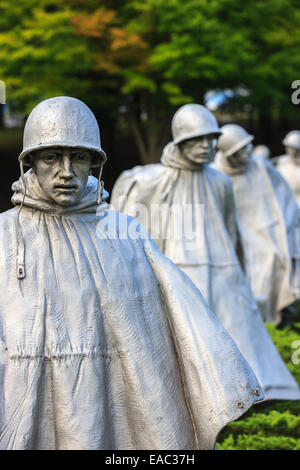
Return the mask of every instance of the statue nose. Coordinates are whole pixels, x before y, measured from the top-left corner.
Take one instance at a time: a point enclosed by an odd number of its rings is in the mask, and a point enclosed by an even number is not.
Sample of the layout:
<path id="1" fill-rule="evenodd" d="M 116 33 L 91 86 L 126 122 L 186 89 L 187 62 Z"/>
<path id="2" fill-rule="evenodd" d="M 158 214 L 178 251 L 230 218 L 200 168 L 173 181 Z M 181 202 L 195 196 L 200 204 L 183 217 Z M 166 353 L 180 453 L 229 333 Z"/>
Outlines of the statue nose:
<path id="1" fill-rule="evenodd" d="M 202 143 L 203 147 L 205 148 L 209 148 L 209 139 L 205 138 L 203 138 Z"/>
<path id="2" fill-rule="evenodd" d="M 73 171 L 71 157 L 69 153 L 64 153 L 62 159 L 62 176 L 65 178 L 72 178 L 73 176 Z"/>

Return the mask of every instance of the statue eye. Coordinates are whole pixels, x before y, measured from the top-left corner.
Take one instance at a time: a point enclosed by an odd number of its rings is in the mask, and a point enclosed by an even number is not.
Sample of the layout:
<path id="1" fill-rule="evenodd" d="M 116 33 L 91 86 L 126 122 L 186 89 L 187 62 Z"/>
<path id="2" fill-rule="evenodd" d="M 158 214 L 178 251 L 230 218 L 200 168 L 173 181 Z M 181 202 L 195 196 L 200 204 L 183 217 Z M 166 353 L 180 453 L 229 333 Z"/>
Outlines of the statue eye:
<path id="1" fill-rule="evenodd" d="M 74 161 L 80 162 L 84 162 L 88 161 L 89 157 L 90 156 L 84 153 L 75 153 L 77 154 L 73 154 L 72 159 Z"/>
<path id="2" fill-rule="evenodd" d="M 55 153 L 48 153 L 43 156 L 43 160 L 47 163 L 52 163 L 58 159 L 58 155 Z"/>

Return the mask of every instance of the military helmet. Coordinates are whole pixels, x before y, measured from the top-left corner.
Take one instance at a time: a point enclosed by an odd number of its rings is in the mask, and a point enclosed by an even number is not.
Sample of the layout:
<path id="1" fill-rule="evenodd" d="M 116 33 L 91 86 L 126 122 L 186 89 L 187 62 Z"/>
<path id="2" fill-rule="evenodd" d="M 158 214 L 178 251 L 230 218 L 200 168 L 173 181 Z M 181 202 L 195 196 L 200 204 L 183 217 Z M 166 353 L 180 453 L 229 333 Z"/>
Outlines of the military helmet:
<path id="1" fill-rule="evenodd" d="M 228 124 L 221 127 L 222 134 L 218 142 L 218 148 L 226 158 L 227 157 L 233 154 L 241 149 L 250 143 L 254 138 L 254 136 L 250 135 L 244 128 L 238 125 L 234 124 Z"/>
<path id="2" fill-rule="evenodd" d="M 259 145 L 258 145 L 254 148 L 253 153 L 254 154 L 266 159 L 270 158 L 271 152 L 269 148 L 265 145 L 261 145 L 263 144 Z"/>
<path id="3" fill-rule="evenodd" d="M 282 143 L 285 147 L 292 147 L 300 150 L 300 131 L 298 130 L 293 130 L 288 133 L 283 140 Z"/>
<path id="4" fill-rule="evenodd" d="M 65 147 L 80 148 L 90 150 L 95 157 L 92 166 L 99 166 L 104 164 L 106 160 L 106 155 L 101 146 L 100 133 L 97 121 L 91 110 L 81 101 L 75 98 L 63 96 L 48 99 L 41 102 L 33 109 L 28 118 L 25 125 L 23 139 L 23 149 L 19 157 L 19 161 L 30 166 L 30 163 L 27 157 L 31 152 L 50 147 Z"/>
<path id="5" fill-rule="evenodd" d="M 221 133 L 220 129 L 216 120 L 212 113 L 204 106 L 196 104 L 186 104 L 178 109 L 174 115 L 172 121 L 172 128 L 173 142 L 176 144 L 188 139 L 199 137 L 210 134 L 220 135 Z"/>

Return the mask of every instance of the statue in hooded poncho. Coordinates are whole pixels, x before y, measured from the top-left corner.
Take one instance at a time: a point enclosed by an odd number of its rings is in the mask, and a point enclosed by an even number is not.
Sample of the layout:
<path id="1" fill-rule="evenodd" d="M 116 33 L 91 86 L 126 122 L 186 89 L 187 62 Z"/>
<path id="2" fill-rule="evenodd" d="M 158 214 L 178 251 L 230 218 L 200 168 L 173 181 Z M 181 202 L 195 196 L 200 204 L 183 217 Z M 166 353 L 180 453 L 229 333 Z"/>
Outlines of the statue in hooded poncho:
<path id="1" fill-rule="evenodd" d="M 209 163 L 214 155 L 218 137 L 221 132 L 213 115 L 201 105 L 190 104 L 182 107 L 175 113 L 172 122 L 173 141 L 165 147 L 160 164 L 154 164 L 125 171 L 116 182 L 112 195 L 111 206 L 134 217 L 147 228 L 163 253 L 187 274 L 201 291 L 209 306 L 232 336 L 243 354 L 253 368 L 264 391 L 266 399 L 300 399 L 299 387 L 280 357 L 265 327 L 248 282 L 239 263 L 235 250 L 237 226 L 233 191 L 230 178 L 223 173 L 211 168 Z M 189 227 L 195 227 L 195 238 L 189 231 Z M 157 216 L 156 207 L 162 208 L 161 213 Z M 182 208 L 181 217 L 177 207 Z"/>
<path id="2" fill-rule="evenodd" d="M 287 153 L 281 156 L 275 158 L 278 170 L 286 180 L 290 186 L 296 200 L 300 207 L 300 130 L 293 130 L 288 133 L 285 137 L 282 142 L 285 147 L 286 152 Z"/>
<path id="3" fill-rule="evenodd" d="M 136 236 L 124 237 L 124 228 L 134 221 L 128 217 L 108 211 L 102 181 L 88 175 L 92 166 L 102 166 L 106 157 L 101 147 L 99 129 L 93 113 L 81 101 L 68 97 L 57 97 L 42 102 L 30 114 L 24 130 L 24 148 L 19 158 L 21 163 L 21 179 L 13 185 L 15 208 L 0 215 L 0 289 L 0 449 L 213 449 L 219 430 L 230 421 L 236 419 L 255 402 L 263 398 L 263 393 L 251 368 L 231 338 L 208 307 L 201 294 L 185 274 L 163 255 L 145 233 L 137 229 Z M 107 226 L 106 219 L 116 214 L 114 227 Z M 23 174 L 23 163 L 33 167 Z"/>
<path id="4" fill-rule="evenodd" d="M 300 293 L 300 210 L 286 181 L 268 160 L 252 154 L 252 144 L 253 136 L 240 126 L 233 124 L 227 124 L 221 128 L 223 133 L 219 140 L 219 151 L 215 157 L 214 167 L 228 174 L 232 180 L 237 212 L 237 220 L 241 243 L 243 250 L 243 265 L 255 297 L 265 320 L 270 322 L 279 323 L 281 319 L 281 310 L 294 302 Z"/>

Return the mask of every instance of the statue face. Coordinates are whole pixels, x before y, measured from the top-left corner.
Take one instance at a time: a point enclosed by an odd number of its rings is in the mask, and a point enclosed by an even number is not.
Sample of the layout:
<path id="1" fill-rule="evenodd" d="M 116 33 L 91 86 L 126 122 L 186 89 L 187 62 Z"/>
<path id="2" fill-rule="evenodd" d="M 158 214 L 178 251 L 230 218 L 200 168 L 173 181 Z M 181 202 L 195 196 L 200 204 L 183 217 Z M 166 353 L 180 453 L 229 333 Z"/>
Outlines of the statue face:
<path id="1" fill-rule="evenodd" d="M 90 171 L 92 160 L 92 156 L 89 151 L 81 149 L 61 148 L 50 148 L 37 151 L 33 155 L 33 167 L 40 185 L 48 197 L 57 203 L 66 206 L 73 205 L 79 200 L 86 185 Z"/>
<path id="2" fill-rule="evenodd" d="M 228 157 L 228 161 L 231 166 L 231 167 L 236 168 L 240 167 L 246 164 L 247 161 L 250 157 L 253 150 L 253 146 L 251 142 L 249 144 L 242 148 L 238 151 Z"/>
<path id="3" fill-rule="evenodd" d="M 210 134 L 205 136 L 189 139 L 184 141 L 179 144 L 181 152 L 186 159 L 192 162 L 197 163 L 207 163 L 211 162 L 214 158 L 216 152 L 217 146 L 218 137 L 214 134 Z"/>
<path id="4" fill-rule="evenodd" d="M 285 149 L 287 154 L 288 155 L 293 159 L 299 164 L 300 164 L 300 149 L 299 149 L 292 147 L 287 146 Z"/>

